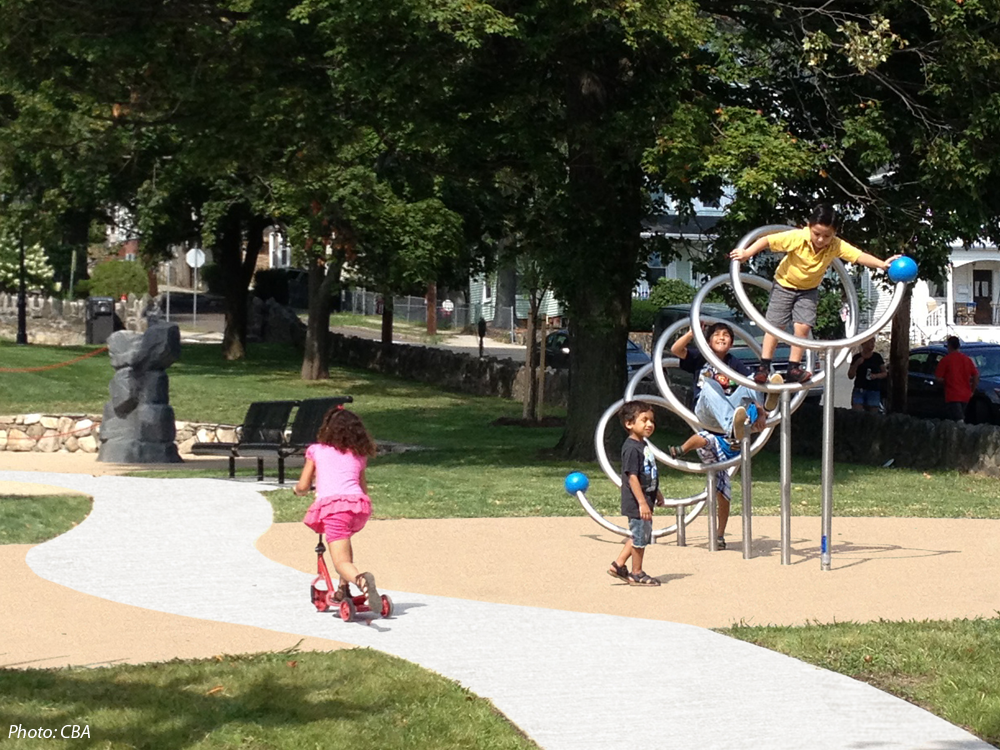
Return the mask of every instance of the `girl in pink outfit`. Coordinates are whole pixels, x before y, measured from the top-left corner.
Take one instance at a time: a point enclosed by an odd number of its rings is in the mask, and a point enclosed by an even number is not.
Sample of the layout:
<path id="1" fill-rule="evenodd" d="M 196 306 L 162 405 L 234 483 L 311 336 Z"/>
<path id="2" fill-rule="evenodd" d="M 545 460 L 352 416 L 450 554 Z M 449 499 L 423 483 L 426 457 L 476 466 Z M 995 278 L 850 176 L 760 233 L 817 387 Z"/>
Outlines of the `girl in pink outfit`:
<path id="1" fill-rule="evenodd" d="M 326 414 L 317 436 L 317 443 L 310 445 L 306 452 L 303 470 L 294 491 L 299 496 L 309 494 L 315 479 L 315 500 L 305 514 L 304 523 L 318 533 L 325 534 L 340 582 L 333 600 L 340 601 L 349 595 L 349 582 L 353 581 L 365 596 L 373 613 L 381 611 L 381 600 L 372 573 L 359 571 L 354 563 L 351 537 L 363 528 L 371 515 L 371 504 L 367 492 L 365 473 L 368 458 L 376 453 L 375 443 L 356 414 L 338 405 Z"/>

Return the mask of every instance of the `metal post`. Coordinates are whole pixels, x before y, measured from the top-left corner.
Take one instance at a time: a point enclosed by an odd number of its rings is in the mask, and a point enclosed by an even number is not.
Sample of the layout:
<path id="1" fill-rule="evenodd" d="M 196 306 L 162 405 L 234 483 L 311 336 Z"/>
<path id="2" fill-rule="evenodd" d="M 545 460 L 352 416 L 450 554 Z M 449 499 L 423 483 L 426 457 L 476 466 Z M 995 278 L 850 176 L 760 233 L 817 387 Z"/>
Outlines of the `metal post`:
<path id="1" fill-rule="evenodd" d="M 19 260 L 19 286 L 17 304 L 17 324 L 16 343 L 20 345 L 25 345 L 28 343 L 26 330 L 26 264 L 23 234 L 20 237 Z"/>
<path id="2" fill-rule="evenodd" d="M 686 547 L 686 527 L 684 523 L 686 506 L 678 505 L 675 507 L 677 531 L 676 530 L 677 545 L 680 547 Z"/>
<path id="3" fill-rule="evenodd" d="M 73 292 L 75 281 L 75 275 L 77 260 L 77 251 L 75 247 L 71 253 L 70 262 L 70 268 L 69 285 L 66 296 L 67 300 L 73 300 Z"/>
<path id="4" fill-rule="evenodd" d="M 708 547 L 710 552 L 716 552 L 718 548 L 717 540 L 718 534 L 717 505 L 716 482 L 716 476 L 717 472 L 713 470 L 709 470 L 706 474 L 706 482 L 708 509 L 709 541 Z"/>
<path id="5" fill-rule="evenodd" d="M 822 511 L 821 534 L 821 570 L 827 571 L 831 569 L 831 554 L 830 550 L 832 521 L 833 487 L 834 391 L 834 380 L 835 372 L 833 350 L 826 349 L 824 359 L 824 382 L 822 466 Z"/>
<path id="6" fill-rule="evenodd" d="M 172 260 L 167 262 L 166 271 L 166 308 L 165 312 L 166 322 L 170 323 L 170 293 L 171 277 Z"/>
<path id="7" fill-rule="evenodd" d="M 743 558 L 748 559 L 753 558 L 752 539 L 752 478 L 750 442 L 750 425 L 747 425 L 747 429 L 741 444 L 741 490 L 742 496 L 741 500 L 742 520 Z"/>
<path id="8" fill-rule="evenodd" d="M 193 305 L 193 319 L 192 328 L 196 329 L 197 325 L 197 308 L 198 286 L 198 267 L 196 264 L 194 271 Z"/>
<path id="9" fill-rule="evenodd" d="M 780 396 L 780 496 L 781 556 L 781 565 L 789 565 L 791 561 L 791 523 L 790 519 L 791 505 L 791 413 L 790 405 L 791 397 L 790 391 L 783 391 Z"/>

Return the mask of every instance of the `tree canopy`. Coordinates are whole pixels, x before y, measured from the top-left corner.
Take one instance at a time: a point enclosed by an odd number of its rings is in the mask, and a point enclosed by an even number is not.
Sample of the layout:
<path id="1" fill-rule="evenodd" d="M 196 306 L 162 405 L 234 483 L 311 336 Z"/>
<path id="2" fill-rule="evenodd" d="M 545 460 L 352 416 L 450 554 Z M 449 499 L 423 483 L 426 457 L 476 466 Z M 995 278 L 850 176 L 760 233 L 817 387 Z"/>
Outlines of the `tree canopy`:
<path id="1" fill-rule="evenodd" d="M 0 210 L 31 205 L 34 229 L 45 246 L 72 248 L 84 243 L 91 219 L 123 206 L 133 214 L 143 247 L 154 258 L 172 243 L 201 241 L 216 250 L 227 300 L 226 356 L 243 356 L 246 292 L 265 226 L 281 226 L 315 272 L 314 292 L 327 299 L 344 263 L 386 290 L 458 277 L 493 264 L 502 245 L 527 256 L 567 307 L 574 344 L 568 425 L 561 446 L 568 455 L 590 456 L 597 417 L 622 391 L 631 293 L 648 251 L 640 239 L 642 223 L 668 200 L 687 216 L 697 200 L 728 200 L 717 245 L 704 270 L 722 268 L 729 245 L 750 228 L 767 223 L 799 223 L 817 200 L 836 203 L 849 219 L 845 234 L 875 254 L 910 253 L 931 279 L 943 273 L 950 240 L 999 237 L 1000 0 L 874 0 L 870 2 L 721 2 L 717 0 L 634 0 L 630 2 L 399 0 L 354 5 L 328 0 L 163 0 L 136 5 L 121 1 L 0 0 Z M 325 338 L 325 311 L 310 307 L 310 336 Z M 323 351 L 313 348 L 314 366 L 303 371 L 322 377 Z"/>

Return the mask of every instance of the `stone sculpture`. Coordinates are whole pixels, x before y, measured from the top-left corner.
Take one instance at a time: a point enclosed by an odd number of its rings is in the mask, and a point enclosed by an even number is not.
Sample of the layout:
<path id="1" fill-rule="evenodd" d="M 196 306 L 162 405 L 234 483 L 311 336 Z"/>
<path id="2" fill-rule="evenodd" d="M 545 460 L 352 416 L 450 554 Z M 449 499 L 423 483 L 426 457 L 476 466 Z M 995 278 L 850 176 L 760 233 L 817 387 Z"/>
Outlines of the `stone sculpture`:
<path id="1" fill-rule="evenodd" d="M 182 462 L 175 441 L 175 416 L 169 400 L 167 368 L 180 357 L 180 334 L 177 324 L 151 324 L 145 332 L 117 331 L 108 337 L 110 359 L 115 372 L 109 386 L 110 400 L 105 404 L 100 432 L 98 461 L 113 463 L 165 463 Z"/>

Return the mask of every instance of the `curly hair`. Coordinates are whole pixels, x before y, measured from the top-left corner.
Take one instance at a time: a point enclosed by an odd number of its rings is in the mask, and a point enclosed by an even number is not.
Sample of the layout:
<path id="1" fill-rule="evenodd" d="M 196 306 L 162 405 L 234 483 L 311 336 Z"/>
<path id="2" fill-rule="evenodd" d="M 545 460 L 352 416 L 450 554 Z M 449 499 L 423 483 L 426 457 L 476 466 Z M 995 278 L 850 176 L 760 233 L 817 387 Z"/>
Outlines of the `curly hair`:
<path id="1" fill-rule="evenodd" d="M 635 400 L 624 403 L 619 411 L 619 418 L 623 426 L 630 422 L 635 422 L 639 415 L 645 412 L 655 413 L 652 405 L 647 402 L 639 400 Z"/>
<path id="2" fill-rule="evenodd" d="M 376 455 L 376 445 L 374 440 L 368 432 L 359 416 L 353 412 L 346 410 L 340 405 L 329 410 L 326 414 L 317 435 L 317 442 L 332 446 L 343 452 L 351 452 L 359 456 L 366 456 L 370 457 Z"/>

